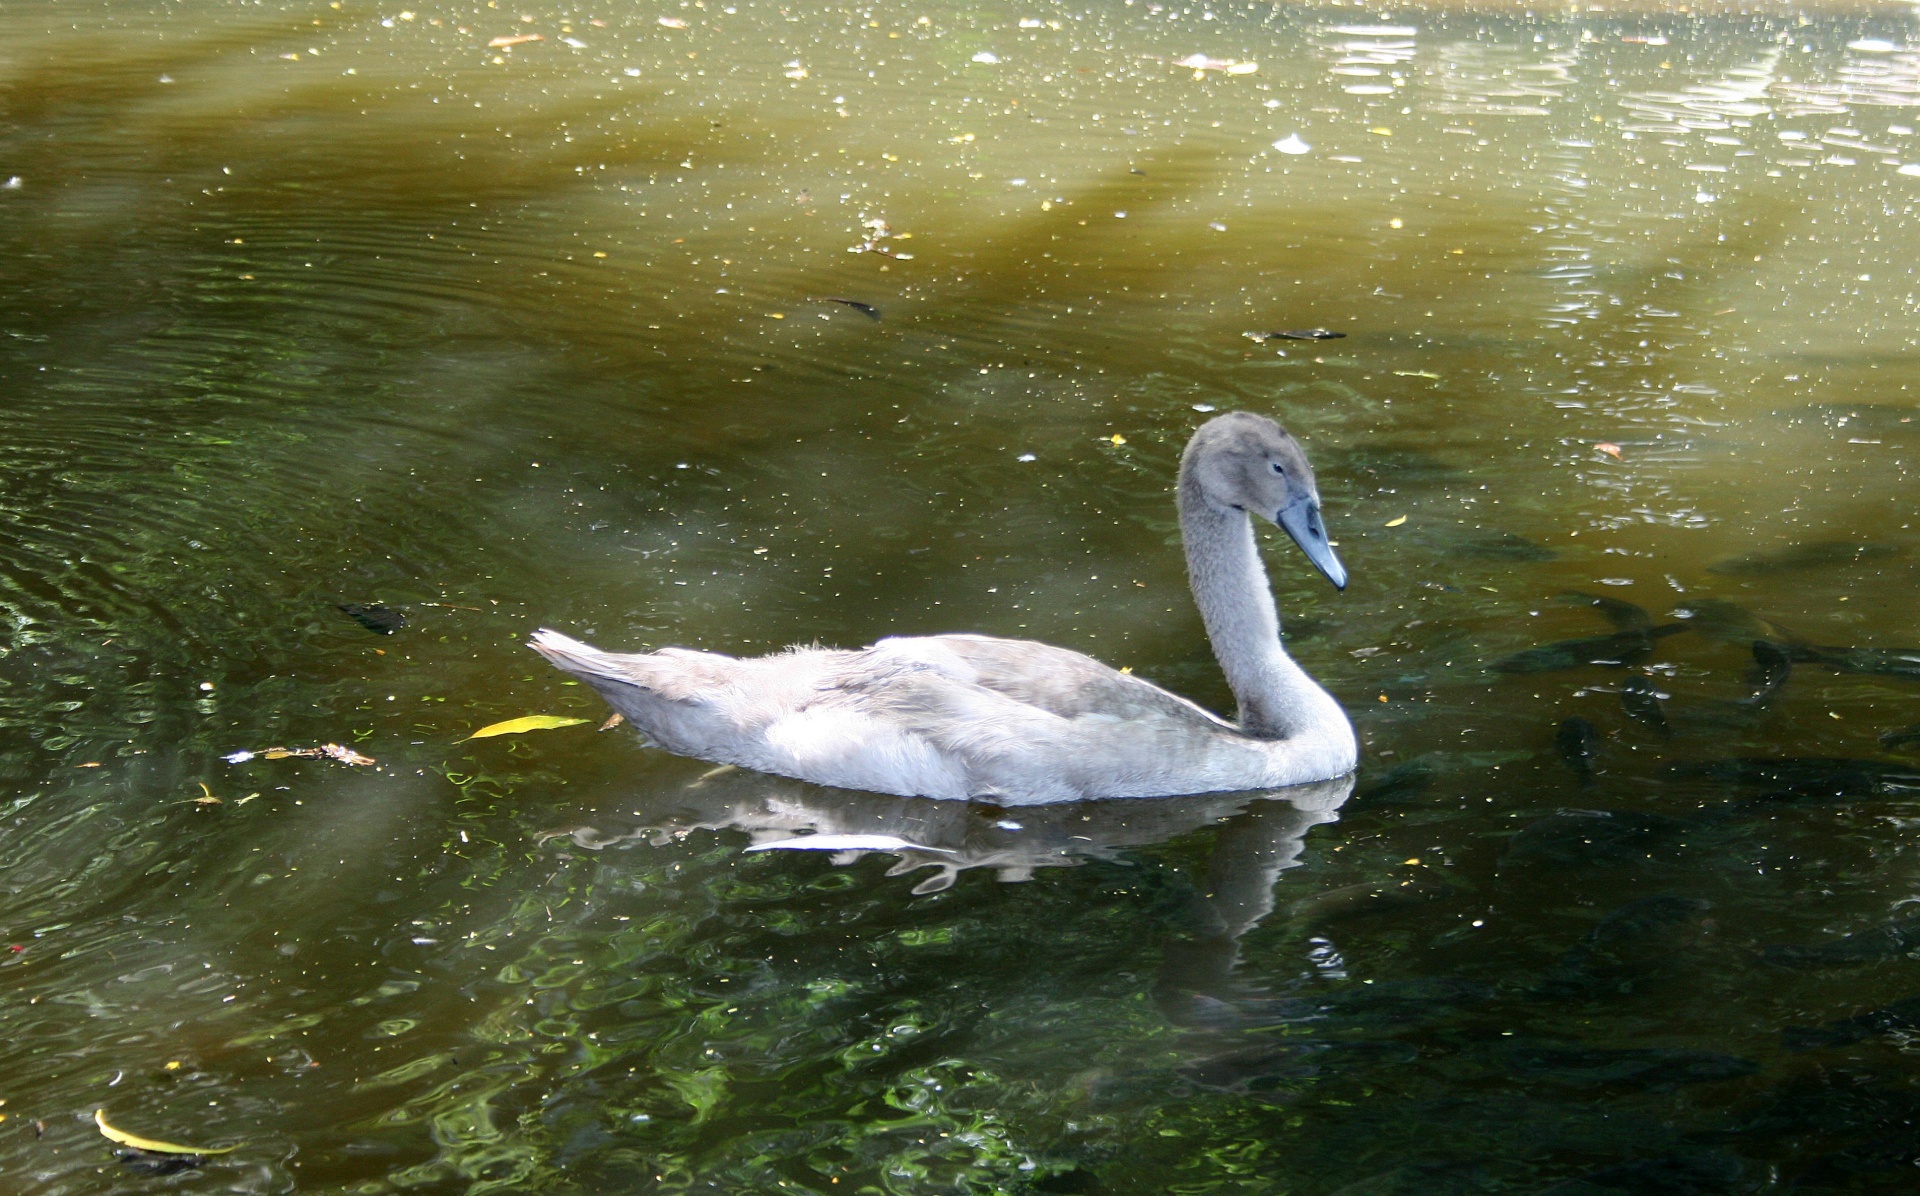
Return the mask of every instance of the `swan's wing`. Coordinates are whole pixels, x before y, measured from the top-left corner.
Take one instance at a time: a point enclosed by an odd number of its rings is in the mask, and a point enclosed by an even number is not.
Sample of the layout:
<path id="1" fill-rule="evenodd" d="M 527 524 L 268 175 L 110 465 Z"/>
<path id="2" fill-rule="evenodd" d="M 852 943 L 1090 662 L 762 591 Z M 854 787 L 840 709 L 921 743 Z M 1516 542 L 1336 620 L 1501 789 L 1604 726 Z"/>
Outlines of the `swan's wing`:
<path id="1" fill-rule="evenodd" d="M 1035 641 L 1007 639 L 981 635 L 953 634 L 927 637 L 902 637 L 883 640 L 874 645 L 872 653 L 930 668 L 963 683 L 972 684 L 1039 712 L 1070 720 L 1090 718 L 1113 722 L 1165 722 L 1213 731 L 1232 728 L 1230 723 L 1192 702 L 1143 679 L 1117 671 L 1082 653 Z"/>
<path id="2" fill-rule="evenodd" d="M 906 742 L 925 744 L 950 769 L 967 796 L 1029 804 L 1099 797 L 1242 789 L 1266 783 L 1267 753 L 1210 712 L 1142 680 L 1117 672 L 1079 653 L 1034 642 L 965 635 L 888 639 L 836 661 L 820 687 L 825 703 L 853 708 L 870 726 L 885 727 Z"/>

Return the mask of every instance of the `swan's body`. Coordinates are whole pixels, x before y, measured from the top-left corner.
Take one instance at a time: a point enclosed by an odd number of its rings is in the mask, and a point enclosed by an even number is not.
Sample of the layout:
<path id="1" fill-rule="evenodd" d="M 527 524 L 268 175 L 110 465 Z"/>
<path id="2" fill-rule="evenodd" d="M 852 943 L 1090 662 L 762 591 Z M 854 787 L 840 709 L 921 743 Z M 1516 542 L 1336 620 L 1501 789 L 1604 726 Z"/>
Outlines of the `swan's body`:
<path id="1" fill-rule="evenodd" d="M 1190 577 L 1214 650 L 1241 705 L 1238 726 L 1138 677 L 1118 672 L 1080 653 L 1036 642 L 972 635 L 889 638 L 860 650 L 801 648 L 753 660 L 675 648 L 635 656 L 605 653 L 552 631 L 536 632 L 531 645 L 561 669 L 585 680 L 654 743 L 672 752 L 850 789 L 1011 805 L 1269 788 L 1325 780 L 1351 772 L 1358 754 L 1352 728 L 1339 704 L 1287 655 L 1247 511 L 1258 511 L 1281 524 L 1337 586 L 1346 576 L 1325 540 L 1311 471 L 1294 440 L 1269 419 L 1237 412 L 1211 420 L 1196 433 L 1183 456 L 1178 497 Z"/>

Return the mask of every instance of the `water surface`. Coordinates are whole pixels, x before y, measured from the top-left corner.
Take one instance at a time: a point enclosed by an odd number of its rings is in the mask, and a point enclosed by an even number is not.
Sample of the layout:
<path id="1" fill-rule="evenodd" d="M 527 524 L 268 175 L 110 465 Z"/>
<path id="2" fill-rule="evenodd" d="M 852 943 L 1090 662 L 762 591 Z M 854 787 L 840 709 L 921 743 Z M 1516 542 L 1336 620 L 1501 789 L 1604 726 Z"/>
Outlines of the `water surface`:
<path id="1" fill-rule="evenodd" d="M 1920 682 L 1883 652 L 1920 643 L 1910 463 L 1920 443 L 1913 262 L 1920 253 L 1920 34 L 1906 9 L 1711 15 L 1063 4 L 829 8 L 742 2 L 613 7 L 38 3 L 0 14 L 0 612 L 0 1167 L 10 1191 L 1178 1193 L 1909 1192 L 1917 1152 L 1907 846 L 1919 783 L 1879 736 L 1920 722 Z M 1354 585 L 1337 595 L 1268 536 L 1293 649 L 1353 712 L 1365 759 L 1355 787 L 1012 813 L 840 793 L 654 754 L 519 644 L 540 624 L 620 649 L 677 643 L 739 653 L 954 629 L 1039 638 L 1087 651 L 1221 708 L 1229 701 L 1186 594 L 1168 488 L 1180 444 L 1209 410 L 1272 413 L 1308 445 Z M 1611 665 L 1501 674 L 1511 653 L 1615 630 L 1575 590 L 1688 626 Z M 137 1134 L 237 1150 L 168 1177 L 132 1169 L 92 1127 L 95 1108 Z M 1755 637 L 1798 647 L 1792 675 L 1769 706 L 1744 705 Z M 745 850 L 812 832 L 895 837 L 895 851 Z M 565 730 L 461 742 L 476 727 L 536 712 L 588 720 Z M 1715 761 L 1827 756 L 1888 763 L 1785 773 Z M 377 765 L 228 754 L 346 744 Z M 338 605 L 383 603 L 408 623 L 379 636 Z M 1318 327 L 1345 339 L 1259 342 L 1244 333 Z"/>

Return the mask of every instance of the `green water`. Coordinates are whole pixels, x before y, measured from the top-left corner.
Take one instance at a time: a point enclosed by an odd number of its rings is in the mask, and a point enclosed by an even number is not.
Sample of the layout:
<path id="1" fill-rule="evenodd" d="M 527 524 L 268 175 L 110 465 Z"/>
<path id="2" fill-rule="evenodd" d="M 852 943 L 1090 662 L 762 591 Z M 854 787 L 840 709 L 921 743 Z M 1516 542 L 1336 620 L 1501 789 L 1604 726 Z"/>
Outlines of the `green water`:
<path id="1" fill-rule="evenodd" d="M 1920 33 L 1910 15 L 1560 16 L 1143 4 L 471 6 L 26 0 L 0 12 L 0 1166 L 9 1193 L 1421 1193 L 1911 1192 L 1919 1152 L 1913 901 L 1920 779 L 1900 772 L 1807 785 L 1670 766 L 1756 755 L 1901 760 L 1878 736 L 1920 722 L 1920 682 L 1805 651 L 1771 706 L 1745 706 L 1751 640 L 1886 649 L 1920 644 L 1913 492 Z M 1273 413 L 1308 446 L 1353 585 L 1336 595 L 1276 536 L 1267 541 L 1294 652 L 1350 709 L 1364 745 L 1358 788 L 1010 812 L 842 793 L 651 753 L 520 643 L 541 624 L 623 650 L 673 643 L 736 652 L 959 629 L 1036 638 L 1084 650 L 1223 709 L 1229 701 L 1185 591 L 1168 487 L 1180 443 L 1207 410 Z M 1612 630 L 1567 592 L 1601 593 L 1686 625 L 1628 665 L 1509 675 L 1487 666 L 1523 648 Z M 137 1171 L 92 1126 L 94 1109 L 135 1134 L 236 1150 L 170 1176 Z M 744 850 L 813 831 L 891 835 L 934 851 Z M 589 720 L 561 730 L 461 742 L 480 726 L 537 712 Z M 1555 728 L 1575 716 L 1598 728 L 1590 778 L 1563 761 Z M 1664 736 L 1622 705 L 1630 677 L 1668 695 Z M 228 753 L 344 743 L 378 765 Z M 376 636 L 334 604 L 384 603 L 409 624 Z M 1256 342 L 1243 333 L 1319 327 L 1346 339 Z"/>

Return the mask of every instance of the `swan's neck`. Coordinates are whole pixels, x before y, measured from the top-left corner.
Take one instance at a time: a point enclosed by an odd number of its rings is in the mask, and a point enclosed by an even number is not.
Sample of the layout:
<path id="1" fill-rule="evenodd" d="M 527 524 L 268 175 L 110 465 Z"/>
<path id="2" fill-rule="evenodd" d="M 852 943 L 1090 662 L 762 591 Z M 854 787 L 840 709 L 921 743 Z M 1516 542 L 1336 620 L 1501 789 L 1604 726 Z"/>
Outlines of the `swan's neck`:
<path id="1" fill-rule="evenodd" d="M 1282 648 L 1278 614 L 1248 515 L 1243 511 L 1221 511 L 1205 499 L 1196 480 L 1183 473 L 1177 498 L 1192 591 L 1217 658 L 1238 701 L 1240 727 L 1248 734 L 1262 738 L 1290 738 L 1320 729 L 1332 700 Z"/>

